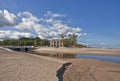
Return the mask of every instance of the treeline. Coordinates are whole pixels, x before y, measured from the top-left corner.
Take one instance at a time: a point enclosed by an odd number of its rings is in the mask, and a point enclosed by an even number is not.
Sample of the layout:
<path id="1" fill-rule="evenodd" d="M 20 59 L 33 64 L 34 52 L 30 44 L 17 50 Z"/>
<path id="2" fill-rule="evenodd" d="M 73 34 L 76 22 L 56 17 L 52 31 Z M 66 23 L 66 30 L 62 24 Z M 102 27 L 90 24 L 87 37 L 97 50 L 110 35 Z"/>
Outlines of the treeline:
<path id="1" fill-rule="evenodd" d="M 41 39 L 38 37 L 32 38 L 28 38 L 22 37 L 24 38 L 17 39 L 11 40 L 13 39 L 0 41 L 0 45 L 3 46 L 50 46 L 50 41 L 47 39 Z M 81 45 L 83 44 L 78 44 L 77 42 L 77 38 L 78 36 L 74 34 L 64 35 L 66 34 L 59 34 L 59 35 L 63 41 L 64 46 L 67 47 L 78 47 L 82 48 L 87 46 Z"/>
<path id="2" fill-rule="evenodd" d="M 49 46 L 50 45 L 49 40 L 45 39 L 40 39 L 39 37 L 31 38 L 27 38 L 23 37 L 23 38 L 11 40 L 6 40 L 0 41 L 0 45 L 2 46 L 6 45 L 11 46 Z"/>
<path id="3" fill-rule="evenodd" d="M 85 48 L 87 47 L 83 45 L 78 43 L 77 42 L 78 35 L 74 34 L 70 34 L 66 35 L 62 33 L 63 34 L 59 34 L 59 35 L 63 41 L 65 47 L 74 47 Z"/>

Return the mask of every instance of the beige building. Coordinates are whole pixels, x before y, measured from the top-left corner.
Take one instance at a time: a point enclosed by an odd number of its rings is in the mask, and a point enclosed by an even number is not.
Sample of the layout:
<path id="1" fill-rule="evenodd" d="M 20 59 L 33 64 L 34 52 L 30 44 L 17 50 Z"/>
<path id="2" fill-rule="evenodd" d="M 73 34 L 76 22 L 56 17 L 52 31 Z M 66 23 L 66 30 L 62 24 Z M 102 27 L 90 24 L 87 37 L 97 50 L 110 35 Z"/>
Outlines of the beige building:
<path id="1" fill-rule="evenodd" d="M 63 40 L 59 39 L 52 39 L 54 40 L 50 40 L 50 47 L 63 47 Z"/>

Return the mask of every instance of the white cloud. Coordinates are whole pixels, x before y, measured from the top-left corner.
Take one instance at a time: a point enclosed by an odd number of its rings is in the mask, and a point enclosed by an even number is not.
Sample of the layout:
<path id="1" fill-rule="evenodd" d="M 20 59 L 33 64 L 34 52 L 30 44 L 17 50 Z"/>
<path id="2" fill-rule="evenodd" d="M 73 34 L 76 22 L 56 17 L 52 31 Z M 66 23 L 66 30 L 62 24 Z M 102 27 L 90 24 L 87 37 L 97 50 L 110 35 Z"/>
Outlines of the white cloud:
<path id="1" fill-rule="evenodd" d="M 39 23 L 40 19 L 34 16 L 29 12 L 21 12 L 17 15 L 20 16 L 22 18 L 20 23 L 16 26 L 15 27 L 19 29 L 24 31 L 25 32 L 33 33 L 37 35 L 38 37 L 42 38 L 42 39 L 47 37 L 48 35 L 47 36 L 48 32 L 47 34 L 48 30 L 44 25 L 40 24 Z"/>
<path id="2" fill-rule="evenodd" d="M 34 27 L 38 26 L 40 24 L 36 24 L 36 22 L 39 22 L 39 19 L 31 14 L 30 12 L 26 11 L 24 12 L 22 12 L 18 13 L 18 16 L 21 17 L 21 22 L 16 26 L 15 27 L 26 32 L 34 32 Z"/>
<path id="3" fill-rule="evenodd" d="M 64 24 L 62 20 L 58 19 L 55 18 L 64 17 L 66 16 L 59 14 L 54 13 L 56 14 L 50 12 L 49 10 L 45 15 L 46 16 L 48 17 L 46 18 L 42 18 L 42 21 L 47 22 L 45 23 L 49 24 L 49 29 L 50 33 L 49 31 L 50 34 L 52 30 L 52 36 L 56 38 L 55 36 L 59 36 L 57 35 L 63 33 L 68 35 L 69 34 L 75 34 L 79 36 L 79 37 L 83 35 L 82 31 L 81 33 L 82 29 L 79 27 L 73 27 L 69 26 L 66 24 Z M 54 35 L 53 33 L 54 30 Z"/>
<path id="4" fill-rule="evenodd" d="M 46 14 L 43 15 L 46 16 L 42 18 L 38 18 L 33 15 L 29 12 L 21 12 L 17 15 L 19 16 L 23 17 L 22 18 L 21 22 L 15 27 L 19 29 L 20 29 L 26 32 L 26 31 L 30 33 L 35 33 L 39 37 L 43 39 L 44 38 L 53 38 L 51 37 L 55 38 L 59 36 L 57 35 L 63 33 L 66 34 L 70 33 L 73 34 L 77 34 L 79 36 L 83 35 L 81 33 L 82 29 L 79 27 L 71 27 L 66 24 L 63 24 L 63 21 L 59 19 L 56 19 L 54 18 L 65 17 L 64 15 L 51 13 L 49 10 Z M 43 22 L 46 24 L 41 24 L 41 22 Z M 47 15 L 47 19 L 46 17 Z"/>
<path id="5" fill-rule="evenodd" d="M 30 21 L 39 22 L 41 20 L 31 14 L 30 12 L 26 11 L 23 12 L 19 12 L 18 15 L 18 17 L 22 17 L 22 21 L 27 21 L 25 22 Z M 24 17 L 25 17 L 25 18 L 24 19 Z"/>
<path id="6" fill-rule="evenodd" d="M 29 33 L 20 32 L 16 31 L 6 30 L 0 30 L 0 40 L 9 39 L 18 39 L 22 37 L 30 37 L 33 36 Z"/>
<path id="7" fill-rule="evenodd" d="M 17 23 L 17 18 L 14 14 L 9 12 L 6 10 L 0 10 L 0 27 L 9 26 L 13 26 L 17 24 L 18 22 Z"/>
<path id="8" fill-rule="evenodd" d="M 47 11 L 47 13 L 43 15 L 45 16 L 54 18 L 59 17 L 66 17 L 66 15 L 59 14 L 55 13 L 50 12 L 52 11 Z"/>
<path id="9" fill-rule="evenodd" d="M 16 18 L 16 16 L 14 14 L 10 13 L 6 10 L 2 11 L 0 11 L 0 13 L 7 13 L 11 16 L 7 17 L 7 20 L 11 21 L 11 23 L 15 22 L 17 19 L 17 17 L 20 21 L 17 25 L 15 23 L 10 25 L 15 25 L 17 26 L 13 26 L 16 28 L 23 31 L 22 33 L 20 32 L 15 31 L 11 30 L 13 31 L 10 30 L 5 32 L 6 31 L 1 30 L 0 33 L 1 31 L 0 35 L 0 39 L 2 39 L 2 37 L 6 39 L 6 38 L 15 39 L 26 36 L 30 37 L 31 35 L 33 36 L 37 36 L 41 38 L 41 39 L 48 38 L 58 38 L 58 34 L 64 33 L 65 34 L 75 34 L 79 36 L 79 37 L 85 34 L 81 32 L 83 30 L 79 27 L 72 27 L 66 24 L 64 24 L 62 20 L 60 20 L 61 17 L 65 17 L 65 15 L 53 13 L 49 11 L 48 10 L 46 14 L 44 14 L 44 17 L 40 18 L 38 18 L 31 13 L 27 11 L 18 13 Z M 9 34 L 12 33 L 17 34 L 15 35 L 12 34 L 10 37 Z M 8 21 L 4 21 L 4 23 L 8 23 Z M 2 17 L 1 14 L 0 17 Z M 0 21 L 2 20 L 1 18 Z M 2 26 L 1 24 L 0 26 Z"/>
<path id="10" fill-rule="evenodd" d="M 75 27 L 71 27 L 66 24 L 63 24 L 62 21 L 58 20 L 56 20 L 54 19 L 51 23 L 50 27 L 49 27 L 51 31 L 54 31 L 58 34 L 56 35 L 63 33 L 68 35 L 69 34 L 78 34 L 76 35 L 81 36 L 81 35 L 82 31 L 81 33 L 82 29 L 78 27 L 77 28 Z"/>

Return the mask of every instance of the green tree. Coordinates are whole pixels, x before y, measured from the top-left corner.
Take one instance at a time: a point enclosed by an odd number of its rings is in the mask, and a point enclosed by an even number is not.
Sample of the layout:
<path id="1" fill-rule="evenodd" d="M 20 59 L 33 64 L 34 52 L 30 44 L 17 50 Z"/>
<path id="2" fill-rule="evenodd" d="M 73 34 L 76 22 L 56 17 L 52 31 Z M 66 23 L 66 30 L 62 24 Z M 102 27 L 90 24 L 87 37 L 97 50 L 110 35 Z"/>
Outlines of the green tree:
<path id="1" fill-rule="evenodd" d="M 58 35 L 63 39 L 67 36 L 63 33 L 59 34 Z"/>
<path id="2" fill-rule="evenodd" d="M 34 46 L 39 46 L 40 44 L 41 39 L 39 37 L 35 37 L 34 42 Z"/>
<path id="3" fill-rule="evenodd" d="M 44 46 L 49 46 L 50 45 L 50 41 L 46 39 L 42 39 L 41 41 L 41 45 Z"/>

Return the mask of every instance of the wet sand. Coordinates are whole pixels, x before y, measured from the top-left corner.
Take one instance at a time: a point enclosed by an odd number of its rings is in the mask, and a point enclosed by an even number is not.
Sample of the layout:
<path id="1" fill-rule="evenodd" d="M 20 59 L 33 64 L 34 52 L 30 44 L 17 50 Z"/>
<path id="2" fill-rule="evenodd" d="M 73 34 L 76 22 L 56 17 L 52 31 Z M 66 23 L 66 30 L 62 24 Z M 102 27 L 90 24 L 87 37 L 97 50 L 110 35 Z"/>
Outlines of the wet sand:
<path id="1" fill-rule="evenodd" d="M 58 48 L 44 47 L 39 47 L 41 48 L 38 48 L 32 51 L 34 51 L 40 53 L 57 53 L 61 54 L 59 53 L 64 54 L 84 54 L 95 55 L 99 55 L 112 56 L 120 56 L 120 49 L 109 49 L 95 48 L 68 48 L 64 47 Z"/>
<path id="2" fill-rule="evenodd" d="M 89 59 L 70 59 L 67 61 L 71 61 L 73 63 L 69 66 L 68 66 L 63 76 L 63 81 L 120 81 L 120 64 L 110 62 L 104 61 L 95 60 Z"/>

